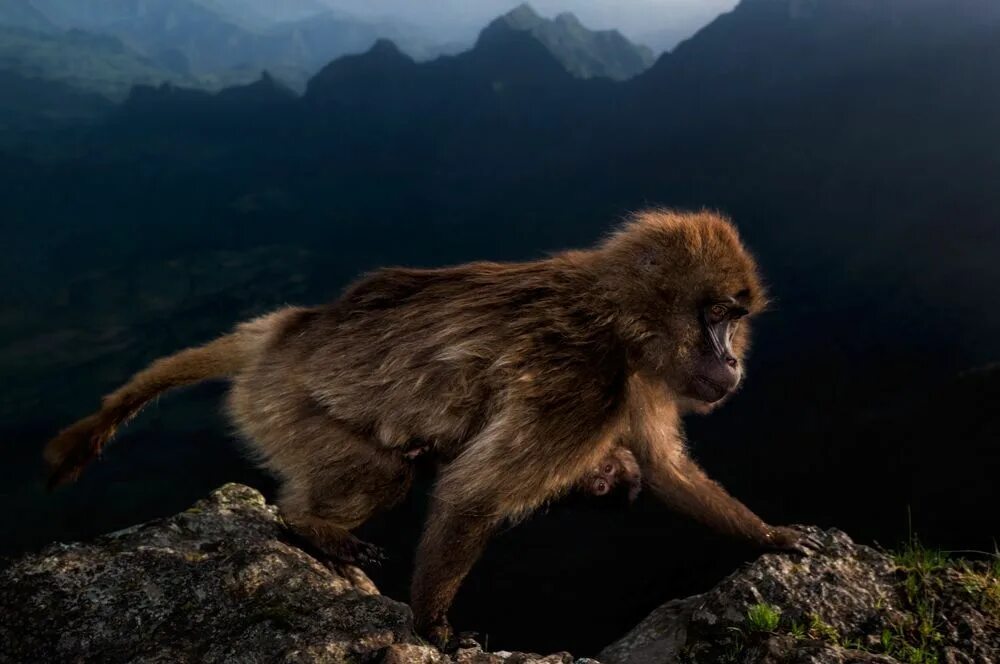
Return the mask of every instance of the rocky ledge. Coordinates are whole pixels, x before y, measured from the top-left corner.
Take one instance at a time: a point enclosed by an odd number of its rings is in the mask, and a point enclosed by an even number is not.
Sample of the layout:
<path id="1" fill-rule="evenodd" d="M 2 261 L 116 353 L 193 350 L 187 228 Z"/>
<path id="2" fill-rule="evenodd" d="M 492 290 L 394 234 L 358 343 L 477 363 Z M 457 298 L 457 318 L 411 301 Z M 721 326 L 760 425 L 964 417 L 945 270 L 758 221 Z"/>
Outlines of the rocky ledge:
<path id="1" fill-rule="evenodd" d="M 486 653 L 474 643 L 446 655 L 428 646 L 413 634 L 410 608 L 379 594 L 370 580 L 356 567 L 334 571 L 285 541 L 278 513 L 253 489 L 231 483 L 181 514 L 108 535 L 87 543 L 57 544 L 11 563 L 0 574 L 0 662 L 298 662 L 481 663 L 582 662 L 567 654 Z M 808 558 L 768 554 L 735 573 L 706 594 L 666 603 L 598 657 L 605 662 L 1000 662 L 1000 563 L 952 562 L 916 546 L 895 557 L 853 543 L 844 533 L 814 531 L 827 544 L 822 552 Z"/>

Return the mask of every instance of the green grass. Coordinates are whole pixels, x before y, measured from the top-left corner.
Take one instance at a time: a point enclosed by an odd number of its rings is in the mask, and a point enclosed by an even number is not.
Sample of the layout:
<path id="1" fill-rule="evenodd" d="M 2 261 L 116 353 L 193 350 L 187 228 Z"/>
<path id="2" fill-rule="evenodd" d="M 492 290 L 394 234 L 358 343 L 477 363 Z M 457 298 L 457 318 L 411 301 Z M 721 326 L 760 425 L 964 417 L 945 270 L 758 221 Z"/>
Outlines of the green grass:
<path id="1" fill-rule="evenodd" d="M 764 603 L 759 603 L 749 607 L 747 611 L 746 620 L 750 631 L 759 633 L 774 632 L 779 626 L 781 615 L 781 610 L 776 606 Z"/>
<path id="2" fill-rule="evenodd" d="M 824 640 L 834 644 L 839 645 L 841 640 L 840 635 L 837 629 L 824 621 L 817 613 L 812 613 L 808 615 L 809 623 L 807 627 L 807 632 L 810 637 L 815 639 Z"/>
<path id="3" fill-rule="evenodd" d="M 1000 621 L 1000 554 L 989 563 L 984 565 L 973 565 L 966 561 L 959 561 L 956 565 L 958 580 L 963 589 L 977 604 L 981 610 L 991 615 L 995 620 Z"/>
<path id="4" fill-rule="evenodd" d="M 936 615 L 940 594 L 944 587 L 943 574 L 955 565 L 946 552 L 925 547 L 912 533 L 902 548 L 893 554 L 893 559 L 903 575 L 901 586 L 905 597 L 905 604 L 908 614 L 902 621 L 894 626 L 895 634 L 885 629 L 881 641 L 885 653 L 909 664 L 937 664 L 940 660 L 940 646 L 944 639 L 939 630 L 940 621 Z"/>
<path id="5" fill-rule="evenodd" d="M 946 568 L 950 562 L 948 554 L 944 552 L 923 546 L 915 535 L 911 535 L 909 539 L 902 548 L 893 554 L 893 559 L 898 567 L 920 575 L 928 575 Z"/>
<path id="6" fill-rule="evenodd" d="M 924 546 L 915 535 L 911 535 L 905 544 L 890 554 L 898 570 L 898 586 L 903 614 L 883 614 L 888 620 L 880 633 L 867 637 L 844 635 L 815 612 L 807 615 L 801 620 L 784 620 L 785 632 L 796 639 L 809 638 L 852 649 L 888 655 L 906 664 L 939 664 L 943 659 L 940 608 L 943 595 L 956 584 L 984 611 L 1000 623 L 1000 550 L 991 554 L 982 552 L 988 559 L 984 561 L 972 561 L 951 557 L 949 553 Z M 744 627 L 731 628 L 739 635 L 737 652 L 767 635 L 778 632 L 782 621 L 782 610 L 778 607 L 764 602 L 748 607 Z M 885 601 L 880 598 L 875 607 L 879 613 L 883 613 Z"/>

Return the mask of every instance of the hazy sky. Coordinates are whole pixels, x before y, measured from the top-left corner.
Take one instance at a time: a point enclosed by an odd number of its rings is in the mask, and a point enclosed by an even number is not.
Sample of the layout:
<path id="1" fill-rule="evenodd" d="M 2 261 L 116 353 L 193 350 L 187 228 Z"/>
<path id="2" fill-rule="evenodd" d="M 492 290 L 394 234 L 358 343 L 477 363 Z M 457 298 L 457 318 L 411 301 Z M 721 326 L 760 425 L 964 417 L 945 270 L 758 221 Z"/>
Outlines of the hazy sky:
<path id="1" fill-rule="evenodd" d="M 720 13 L 731 9 L 738 0 L 534 0 L 529 3 L 542 15 L 549 17 L 564 11 L 572 11 L 589 28 L 617 28 L 631 38 L 647 42 L 657 40 L 670 43 L 681 37 L 688 36 Z M 480 28 L 493 18 L 521 3 L 516 0 L 325 0 L 326 4 L 360 16 L 369 17 L 388 16 L 429 28 L 446 39 L 471 39 Z"/>

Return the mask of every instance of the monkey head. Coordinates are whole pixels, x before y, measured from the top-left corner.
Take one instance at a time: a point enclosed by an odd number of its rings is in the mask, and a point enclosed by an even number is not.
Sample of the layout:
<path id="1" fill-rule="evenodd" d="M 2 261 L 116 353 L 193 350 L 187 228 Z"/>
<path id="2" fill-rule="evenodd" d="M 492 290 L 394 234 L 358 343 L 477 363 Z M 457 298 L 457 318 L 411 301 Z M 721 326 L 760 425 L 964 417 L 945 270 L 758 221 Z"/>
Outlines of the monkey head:
<path id="1" fill-rule="evenodd" d="M 621 486 L 627 487 L 629 501 L 633 503 L 641 491 L 642 479 L 640 467 L 634 455 L 624 447 L 615 447 L 594 467 L 587 474 L 580 483 L 583 489 L 596 496 L 604 496 Z"/>
<path id="2" fill-rule="evenodd" d="M 706 412 L 736 390 L 744 377 L 743 359 L 749 347 L 749 318 L 766 307 L 766 297 L 754 260 L 742 244 L 734 226 L 722 216 L 707 212 L 689 214 L 667 211 L 648 211 L 635 216 L 598 250 L 610 258 L 605 262 L 611 272 L 602 278 L 618 312 L 618 331 L 626 346 L 633 369 L 663 382 L 687 411 Z"/>

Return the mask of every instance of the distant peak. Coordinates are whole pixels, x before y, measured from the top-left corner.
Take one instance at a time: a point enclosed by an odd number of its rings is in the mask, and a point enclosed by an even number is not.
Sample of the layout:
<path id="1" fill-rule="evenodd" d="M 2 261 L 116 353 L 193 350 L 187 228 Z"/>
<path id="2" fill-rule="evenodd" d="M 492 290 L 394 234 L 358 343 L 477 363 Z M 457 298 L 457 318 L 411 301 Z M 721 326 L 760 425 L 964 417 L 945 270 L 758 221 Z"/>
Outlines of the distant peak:
<path id="1" fill-rule="evenodd" d="M 494 44 L 505 43 L 510 40 L 512 33 L 525 33 L 540 44 L 571 74 L 580 78 L 600 77 L 621 80 L 631 78 L 651 65 L 654 59 L 650 50 L 632 43 L 615 30 L 589 30 L 573 13 L 563 12 L 552 19 L 541 17 L 529 4 L 521 4 L 493 21 L 482 31 L 478 45 L 489 41 Z"/>
<path id="2" fill-rule="evenodd" d="M 559 24 L 570 27 L 583 27 L 583 26 L 579 19 L 572 12 L 562 12 L 555 17 L 554 21 Z"/>
<path id="3" fill-rule="evenodd" d="M 261 71 L 261 76 L 255 84 L 250 84 L 260 89 L 266 90 L 270 92 L 275 92 L 283 96 L 297 96 L 293 90 L 286 85 L 280 80 L 274 77 L 267 69 Z"/>
<path id="4" fill-rule="evenodd" d="M 522 3 L 505 14 L 501 17 L 504 22 L 514 28 L 521 29 L 527 29 L 539 24 L 543 20 L 528 3 Z"/>
<path id="5" fill-rule="evenodd" d="M 402 56 L 403 54 L 394 42 L 387 38 L 378 38 L 369 50 L 369 53 L 375 55 L 398 55 Z"/>

